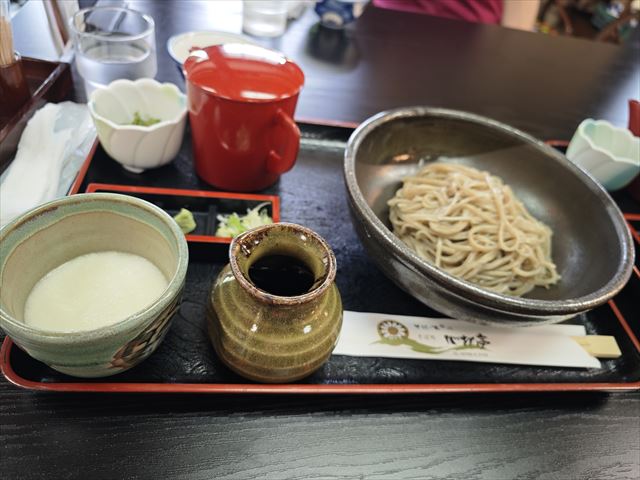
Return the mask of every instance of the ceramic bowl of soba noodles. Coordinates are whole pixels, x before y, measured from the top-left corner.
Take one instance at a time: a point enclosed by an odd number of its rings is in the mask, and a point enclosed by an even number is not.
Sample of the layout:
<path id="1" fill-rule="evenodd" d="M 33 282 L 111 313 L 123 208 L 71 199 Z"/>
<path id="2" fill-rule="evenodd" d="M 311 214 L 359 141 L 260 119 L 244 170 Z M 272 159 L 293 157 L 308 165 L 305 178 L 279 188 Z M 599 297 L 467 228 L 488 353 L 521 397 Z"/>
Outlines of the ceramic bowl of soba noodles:
<path id="1" fill-rule="evenodd" d="M 26 213 L 0 230 L 0 326 L 16 344 L 34 358 L 63 373 L 80 377 L 102 377 L 125 371 L 147 358 L 161 343 L 179 306 L 188 264 L 188 249 L 184 235 L 174 220 L 160 208 L 146 201 L 125 195 L 100 193 L 69 196 L 43 205 Z"/>
<path id="2" fill-rule="evenodd" d="M 453 318 L 481 322 L 524 325 L 564 321 L 605 303 L 625 285 L 631 274 L 634 258 L 632 239 L 622 215 L 613 200 L 595 180 L 554 149 L 515 128 L 481 116 L 459 111 L 413 106 L 381 113 L 362 123 L 351 136 L 345 153 L 344 174 L 354 226 L 368 254 L 383 272 L 401 288 L 435 310 Z"/>

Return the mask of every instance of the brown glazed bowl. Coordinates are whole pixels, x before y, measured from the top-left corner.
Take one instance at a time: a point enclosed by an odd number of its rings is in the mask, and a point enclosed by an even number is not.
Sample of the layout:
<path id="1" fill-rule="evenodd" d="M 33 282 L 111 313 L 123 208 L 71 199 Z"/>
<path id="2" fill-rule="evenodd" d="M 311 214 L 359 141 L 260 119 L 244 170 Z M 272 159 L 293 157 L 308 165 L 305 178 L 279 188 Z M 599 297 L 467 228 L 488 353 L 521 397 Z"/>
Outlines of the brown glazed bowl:
<path id="1" fill-rule="evenodd" d="M 291 382 L 309 375 L 325 363 L 336 345 L 342 322 L 342 305 L 340 295 L 334 281 L 336 273 L 336 259 L 327 242 L 310 229 L 291 223 L 277 223 L 256 228 L 237 237 L 232 241 L 229 252 L 230 264 L 223 269 L 214 283 L 208 303 L 208 324 L 211 341 L 218 356 L 229 368 L 248 379 L 268 383 Z M 249 269 L 258 260 L 271 255 L 289 256 L 304 264 L 313 275 L 313 283 L 308 291 L 299 295 L 289 296 L 274 295 L 256 286 L 249 275 Z"/>
<path id="2" fill-rule="evenodd" d="M 362 123 L 351 136 L 345 153 L 344 174 L 354 226 L 368 254 L 387 276 L 403 289 L 427 305 L 453 318 L 494 323 L 523 325 L 560 322 L 605 303 L 623 287 L 631 275 L 634 257 L 631 235 L 617 206 L 604 189 L 591 177 L 554 149 L 515 128 L 481 116 L 459 111 L 422 107 L 411 107 L 380 113 Z M 523 297 L 513 297 L 495 293 L 452 276 L 423 260 L 393 234 L 389 224 L 387 202 L 400 186 L 403 178 L 415 172 L 420 166 L 433 161 L 456 163 L 488 171 L 504 180 L 534 216 L 553 229 L 552 256 L 562 278 L 558 284 L 548 289 L 537 288 Z"/>

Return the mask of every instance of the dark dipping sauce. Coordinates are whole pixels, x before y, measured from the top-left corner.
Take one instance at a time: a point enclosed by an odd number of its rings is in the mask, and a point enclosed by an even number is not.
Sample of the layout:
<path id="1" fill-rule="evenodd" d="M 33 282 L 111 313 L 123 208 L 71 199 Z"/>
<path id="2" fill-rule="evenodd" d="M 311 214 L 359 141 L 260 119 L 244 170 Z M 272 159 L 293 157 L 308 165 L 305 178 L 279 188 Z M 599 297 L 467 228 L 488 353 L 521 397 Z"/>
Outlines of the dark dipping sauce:
<path id="1" fill-rule="evenodd" d="M 270 294 L 280 296 L 297 296 L 309 292 L 314 283 L 314 276 L 310 269 L 302 262 L 296 258 L 284 255 L 268 255 L 255 262 L 249 269 L 249 275 L 250 279 L 256 287 Z"/>

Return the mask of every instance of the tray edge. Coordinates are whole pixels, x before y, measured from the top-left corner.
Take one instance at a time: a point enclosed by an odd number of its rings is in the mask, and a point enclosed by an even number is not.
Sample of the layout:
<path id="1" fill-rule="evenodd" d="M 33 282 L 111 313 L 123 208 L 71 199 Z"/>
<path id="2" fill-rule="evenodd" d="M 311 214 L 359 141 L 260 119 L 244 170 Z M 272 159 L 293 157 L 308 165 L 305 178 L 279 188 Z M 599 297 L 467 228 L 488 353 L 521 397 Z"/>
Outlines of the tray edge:
<path id="1" fill-rule="evenodd" d="M 602 392 L 636 391 L 640 389 L 640 380 L 632 382 L 554 383 L 506 383 L 474 384 L 317 384 L 209 384 L 183 383 L 123 383 L 115 382 L 53 383 L 35 382 L 19 376 L 13 369 L 10 359 L 13 342 L 9 336 L 4 339 L 0 352 L 0 371 L 9 382 L 21 388 L 34 391 L 92 393 L 196 393 L 219 394 L 345 394 L 349 395 L 366 394 L 415 394 L 474 393 L 512 393 L 597 391 Z M 614 301 L 610 300 L 609 305 L 637 351 L 640 353 L 640 344 Z"/>
<path id="2" fill-rule="evenodd" d="M 0 371 L 9 382 L 24 389 L 35 391 L 61 392 L 110 393 L 193 393 L 226 394 L 355 394 L 478 393 L 557 392 L 597 391 L 602 392 L 636 391 L 640 389 L 640 380 L 631 382 L 554 383 L 427 384 L 249 384 L 207 384 L 185 383 L 131 383 L 109 382 L 48 383 L 31 381 L 20 376 L 14 371 L 10 361 L 10 356 L 13 343 L 10 337 L 6 336 L 0 349 Z M 69 195 L 78 193 L 94 156 L 99 141 L 97 137 L 70 190 Z M 607 302 L 636 349 L 640 354 L 640 343 L 613 300 Z M 354 128 L 358 123 L 346 122 L 330 122 L 329 126 L 348 128 Z M 321 125 L 326 124 L 318 120 L 297 117 L 295 122 Z M 566 146 L 569 142 L 562 140 L 546 140 L 550 146 Z M 626 220 L 639 220 L 640 215 L 624 214 Z M 640 271 L 634 266 L 635 273 L 640 277 Z"/>

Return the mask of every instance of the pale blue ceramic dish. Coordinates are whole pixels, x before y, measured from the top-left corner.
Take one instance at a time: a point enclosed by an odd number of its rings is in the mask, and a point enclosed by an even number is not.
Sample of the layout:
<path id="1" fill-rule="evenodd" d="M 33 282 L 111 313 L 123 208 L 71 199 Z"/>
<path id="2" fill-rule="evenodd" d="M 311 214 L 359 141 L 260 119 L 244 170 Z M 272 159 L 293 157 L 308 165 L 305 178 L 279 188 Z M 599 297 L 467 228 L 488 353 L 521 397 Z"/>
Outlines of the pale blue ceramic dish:
<path id="1" fill-rule="evenodd" d="M 570 143 L 566 154 L 567 158 L 589 173 L 608 191 L 614 191 L 624 188 L 640 173 L 640 138 L 634 137 L 628 129 L 617 127 L 606 121 L 600 120 L 587 119 L 580 124 Z"/>

